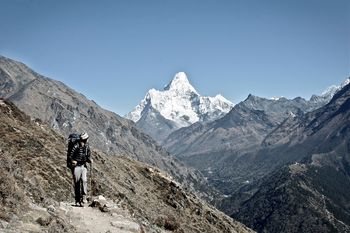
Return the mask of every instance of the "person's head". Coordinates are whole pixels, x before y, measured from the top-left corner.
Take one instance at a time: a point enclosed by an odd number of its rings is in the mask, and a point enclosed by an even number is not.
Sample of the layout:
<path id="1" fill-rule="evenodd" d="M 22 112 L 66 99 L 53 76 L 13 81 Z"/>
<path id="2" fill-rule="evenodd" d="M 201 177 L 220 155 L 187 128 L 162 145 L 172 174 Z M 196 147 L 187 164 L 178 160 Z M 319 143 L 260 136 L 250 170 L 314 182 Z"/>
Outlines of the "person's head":
<path id="1" fill-rule="evenodd" d="M 89 137 L 89 135 L 88 134 L 84 132 L 84 134 L 83 132 L 80 136 L 80 142 L 84 144 L 86 143 Z"/>

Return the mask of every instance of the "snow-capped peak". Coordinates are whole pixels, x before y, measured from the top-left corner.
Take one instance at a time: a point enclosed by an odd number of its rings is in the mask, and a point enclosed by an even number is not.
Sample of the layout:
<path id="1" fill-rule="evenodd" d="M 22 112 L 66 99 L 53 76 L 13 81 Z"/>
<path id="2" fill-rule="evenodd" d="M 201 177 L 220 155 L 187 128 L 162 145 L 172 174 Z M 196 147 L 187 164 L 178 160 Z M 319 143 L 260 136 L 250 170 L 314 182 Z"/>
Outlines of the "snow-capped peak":
<path id="1" fill-rule="evenodd" d="M 188 126 L 199 121 L 207 121 L 214 120 L 225 114 L 231 110 L 233 106 L 233 104 L 221 95 L 217 95 L 214 97 L 210 97 L 200 96 L 193 86 L 190 83 L 185 72 L 178 72 L 168 85 L 161 91 L 154 89 L 149 90 L 144 98 L 139 105 L 136 106 L 133 111 L 126 115 L 126 117 L 136 122 L 140 120 L 143 115 L 147 113 L 147 111 L 157 111 L 166 119 L 172 121 L 178 128 Z"/>
<path id="2" fill-rule="evenodd" d="M 341 89 L 343 88 L 350 83 L 350 78 L 348 78 L 342 82 L 341 85 L 333 85 L 329 86 L 326 90 L 322 92 L 322 96 L 332 96 Z"/>
<path id="3" fill-rule="evenodd" d="M 348 78 L 341 84 L 341 88 L 342 88 L 349 84 L 350 82 L 350 77 Z"/>
<path id="4" fill-rule="evenodd" d="M 172 80 L 164 89 L 165 91 L 168 90 L 172 90 L 184 92 L 188 91 L 191 92 L 198 94 L 196 90 L 194 88 L 190 83 L 185 72 L 180 72 L 176 74 Z"/>
<path id="5" fill-rule="evenodd" d="M 270 100 L 277 101 L 281 99 L 281 98 L 285 98 L 282 96 L 273 96 L 275 97 L 271 97 Z"/>
<path id="6" fill-rule="evenodd" d="M 229 101 L 225 98 L 225 97 L 220 94 L 217 94 L 214 98 L 221 101 L 226 102 L 231 102 Z"/>
<path id="7" fill-rule="evenodd" d="M 350 78 L 348 78 L 339 85 L 332 85 L 325 89 L 320 96 L 317 95 L 313 95 L 310 99 L 310 101 L 317 103 L 328 103 L 333 97 L 336 93 L 350 83 Z"/>
<path id="8" fill-rule="evenodd" d="M 330 86 L 323 91 L 321 95 L 323 96 L 325 95 L 329 95 L 327 94 L 332 93 L 332 95 L 340 89 L 340 86 L 332 85 Z"/>

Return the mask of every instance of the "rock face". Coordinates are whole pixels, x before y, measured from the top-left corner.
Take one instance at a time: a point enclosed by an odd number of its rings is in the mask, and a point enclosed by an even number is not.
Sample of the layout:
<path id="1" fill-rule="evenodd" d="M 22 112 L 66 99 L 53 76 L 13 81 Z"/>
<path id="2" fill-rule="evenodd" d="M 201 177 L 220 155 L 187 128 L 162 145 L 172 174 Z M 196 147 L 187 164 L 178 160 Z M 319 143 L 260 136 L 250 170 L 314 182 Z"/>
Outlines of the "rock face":
<path id="1" fill-rule="evenodd" d="M 103 109 L 93 101 L 89 100 L 84 96 L 76 92 L 62 83 L 42 76 L 36 73 L 23 64 L 7 58 L 0 56 L 0 97 L 7 98 L 33 119 L 39 119 L 66 137 L 73 132 L 87 132 L 90 136 L 90 143 L 92 147 L 99 150 L 110 154 L 127 156 L 160 168 L 166 171 L 178 180 L 192 189 L 197 188 L 202 191 L 207 190 L 205 181 L 201 174 L 191 169 L 187 168 L 171 156 L 150 137 L 139 130 L 132 121 L 123 118 L 112 112 Z"/>
<path id="2" fill-rule="evenodd" d="M 109 156 L 101 152 L 93 151 L 94 160 L 91 183 L 92 196 L 105 195 L 95 199 L 95 207 L 72 207 L 71 204 L 74 200 L 71 173 L 65 166 L 65 159 L 66 143 L 64 138 L 46 125 L 37 121 L 33 121 L 10 102 L 0 100 L 0 157 L 1 161 L 0 172 L 0 232 L 85 232 L 89 230 L 95 232 L 104 232 L 108 230 L 117 232 L 252 232 L 251 230 L 223 214 L 199 199 L 192 193 L 185 189 L 168 175 L 156 168 L 126 157 Z M 101 208 L 97 206 L 96 199 L 99 203 Z"/>
<path id="3" fill-rule="evenodd" d="M 209 122 L 217 119 L 228 113 L 233 106 L 232 103 L 220 95 L 213 97 L 209 97 L 201 96 L 190 83 L 185 72 L 178 72 L 171 82 L 161 91 L 153 89 L 149 90 L 145 97 L 140 104 L 135 107 L 134 110 L 127 114 L 126 117 L 136 122 L 137 126 L 150 135 L 160 143 L 172 132 L 182 127 L 186 127 L 197 122 Z"/>

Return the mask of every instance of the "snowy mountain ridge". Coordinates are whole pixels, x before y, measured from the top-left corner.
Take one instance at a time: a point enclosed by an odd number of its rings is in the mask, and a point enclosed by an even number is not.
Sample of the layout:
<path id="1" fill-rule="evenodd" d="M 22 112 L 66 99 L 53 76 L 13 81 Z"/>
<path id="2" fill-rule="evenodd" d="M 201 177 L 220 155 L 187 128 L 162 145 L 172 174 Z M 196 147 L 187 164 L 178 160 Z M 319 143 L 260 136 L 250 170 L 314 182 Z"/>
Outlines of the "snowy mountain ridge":
<path id="1" fill-rule="evenodd" d="M 332 96 L 338 91 L 343 88 L 350 83 L 350 78 L 347 78 L 346 80 L 341 83 L 341 85 L 332 85 L 329 87 L 324 91 L 323 91 L 321 95 L 323 96 L 328 95 L 332 95 Z"/>
<path id="2" fill-rule="evenodd" d="M 325 89 L 320 96 L 318 95 L 314 95 L 310 98 L 310 102 L 319 103 L 319 102 L 328 103 L 333 97 L 336 93 L 350 83 L 350 78 L 348 78 L 339 85 L 332 85 Z"/>
<path id="3" fill-rule="evenodd" d="M 179 72 L 174 77 L 170 83 L 162 90 L 150 89 L 143 100 L 125 117 L 132 120 L 137 123 L 147 111 L 155 110 L 166 119 L 174 122 L 177 128 L 185 127 L 197 122 L 205 122 L 217 119 L 230 111 L 234 105 L 220 94 L 219 94 L 214 97 L 201 96 L 190 83 L 185 72 Z"/>

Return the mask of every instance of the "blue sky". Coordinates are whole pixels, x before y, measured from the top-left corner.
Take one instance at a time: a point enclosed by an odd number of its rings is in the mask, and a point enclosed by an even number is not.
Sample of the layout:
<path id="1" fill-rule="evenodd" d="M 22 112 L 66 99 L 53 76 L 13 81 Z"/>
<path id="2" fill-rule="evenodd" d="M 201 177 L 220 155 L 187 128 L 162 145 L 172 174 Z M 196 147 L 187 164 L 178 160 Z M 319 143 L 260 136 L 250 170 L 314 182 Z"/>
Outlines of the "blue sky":
<path id="1" fill-rule="evenodd" d="M 198 92 L 204 95 L 213 95 L 220 93 L 235 103 L 244 100 L 249 93 L 263 97 L 282 96 L 290 98 L 301 96 L 307 98 L 314 93 L 319 94 L 327 87 L 333 84 L 340 84 L 345 78 L 350 76 L 350 1 L 344 0 L 251 0 L 229 1 L 187 0 L 181 1 L 159 0 L 137 1 L 133 0 L 117 1 L 87 1 L 1 0 L 0 5 L 0 54 L 23 62 L 41 74 L 62 81 L 108 109 L 123 115 L 136 106 L 150 88 L 162 89 L 170 80 L 176 72 L 185 71 Z"/>

